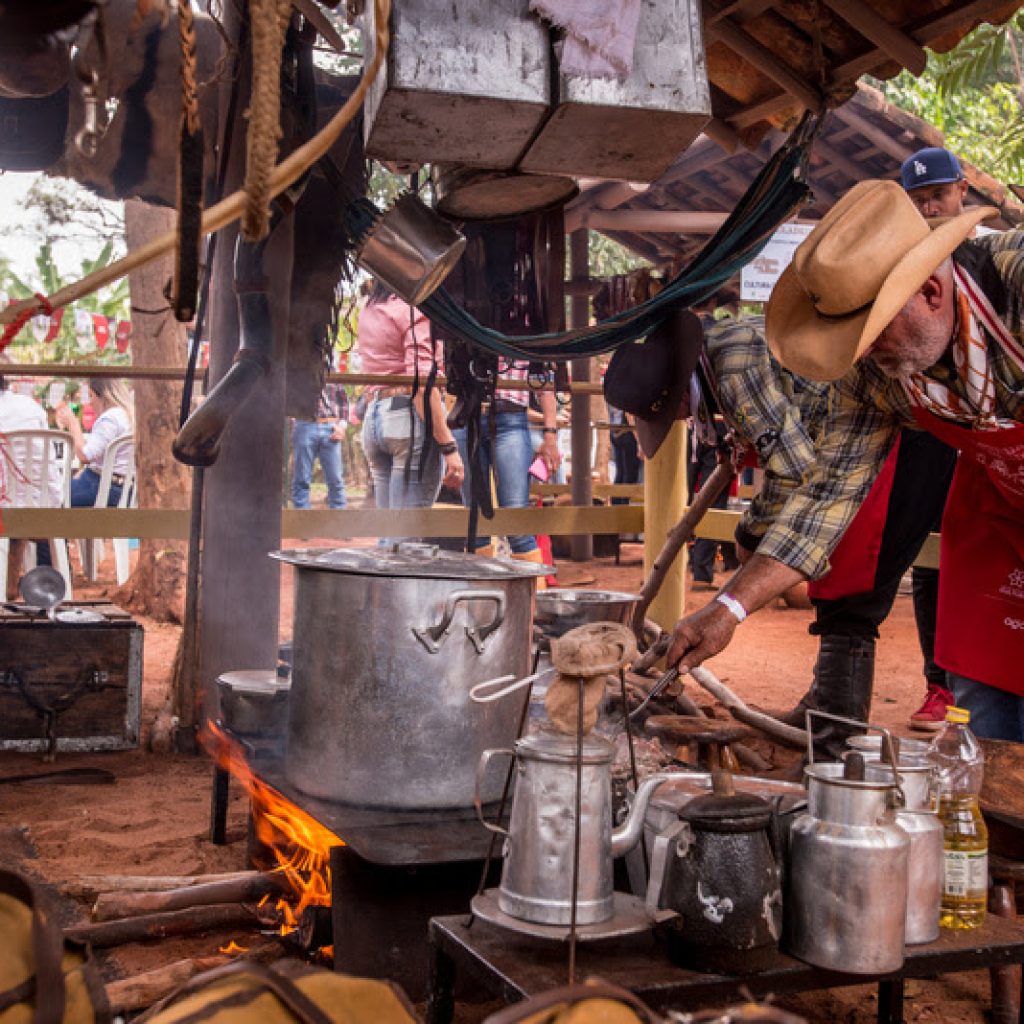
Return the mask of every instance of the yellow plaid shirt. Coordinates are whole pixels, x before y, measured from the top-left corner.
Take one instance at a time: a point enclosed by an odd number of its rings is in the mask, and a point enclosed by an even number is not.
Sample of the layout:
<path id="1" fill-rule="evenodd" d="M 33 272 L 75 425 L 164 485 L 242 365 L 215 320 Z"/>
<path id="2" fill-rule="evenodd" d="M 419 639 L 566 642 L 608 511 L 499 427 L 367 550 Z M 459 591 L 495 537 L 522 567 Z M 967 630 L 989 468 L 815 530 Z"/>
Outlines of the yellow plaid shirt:
<path id="1" fill-rule="evenodd" d="M 763 319 L 722 323 L 708 329 L 706 348 L 722 410 L 739 435 L 757 449 L 765 475 L 764 487 L 743 515 L 737 537 L 741 542 L 816 579 L 830 569 L 828 558 L 871 487 L 901 427 L 917 427 L 901 383 L 885 376 L 870 359 L 862 361 L 837 383 L 810 382 L 789 372 L 771 357 L 762 333 Z M 986 236 L 974 243 L 987 249 L 1006 291 L 1005 323 L 1019 340 L 1024 330 L 1024 230 Z M 996 385 L 997 415 L 1024 422 L 1024 371 L 989 338 L 989 358 Z M 926 372 L 965 399 L 967 395 L 952 367 L 941 362 Z"/>

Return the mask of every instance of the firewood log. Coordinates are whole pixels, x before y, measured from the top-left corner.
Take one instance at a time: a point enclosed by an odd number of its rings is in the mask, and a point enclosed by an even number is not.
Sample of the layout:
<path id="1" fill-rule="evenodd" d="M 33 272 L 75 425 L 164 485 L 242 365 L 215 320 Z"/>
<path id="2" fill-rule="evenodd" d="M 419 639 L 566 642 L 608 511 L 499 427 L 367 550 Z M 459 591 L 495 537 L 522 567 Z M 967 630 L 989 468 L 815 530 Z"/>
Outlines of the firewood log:
<path id="1" fill-rule="evenodd" d="M 270 872 L 252 872 L 241 876 L 153 892 L 106 892 L 99 894 L 92 911 L 93 920 L 98 922 L 206 905 L 254 901 L 269 893 L 278 892 L 288 885 L 282 874 Z"/>
<path id="2" fill-rule="evenodd" d="M 161 891 L 199 884 L 230 879 L 250 877 L 260 873 L 250 870 L 234 872 L 176 876 L 122 875 L 85 875 L 63 881 L 59 885 L 60 891 L 65 895 L 80 898 L 94 898 L 100 893 L 117 891 L 128 892 L 140 892 Z"/>
<path id="3" fill-rule="evenodd" d="M 112 1013 L 122 1013 L 147 1008 L 168 995 L 195 975 L 214 968 L 228 962 L 231 958 L 223 956 L 184 959 L 128 978 L 106 984 L 106 992 Z"/>
<path id="4" fill-rule="evenodd" d="M 77 926 L 66 930 L 66 935 L 71 939 L 90 943 L 98 949 L 150 939 L 256 925 L 257 917 L 253 907 L 237 903 L 196 907 Z"/>

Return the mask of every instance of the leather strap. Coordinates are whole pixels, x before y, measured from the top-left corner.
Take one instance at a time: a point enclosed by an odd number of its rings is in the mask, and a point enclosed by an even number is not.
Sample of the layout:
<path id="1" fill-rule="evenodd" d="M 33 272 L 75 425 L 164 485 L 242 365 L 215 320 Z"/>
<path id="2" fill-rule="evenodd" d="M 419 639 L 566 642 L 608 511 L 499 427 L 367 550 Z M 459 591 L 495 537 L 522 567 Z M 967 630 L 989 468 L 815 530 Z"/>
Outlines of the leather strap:
<path id="1" fill-rule="evenodd" d="M 546 1009 L 562 1004 L 569 1006 L 588 999 L 605 999 L 625 1004 L 635 1011 L 640 1020 L 649 1024 L 663 1024 L 663 1019 L 657 1015 L 633 993 L 618 986 L 599 981 L 588 982 L 560 987 L 508 1006 L 485 1019 L 484 1024 L 516 1024 Z"/>
<path id="2" fill-rule="evenodd" d="M 138 1021 L 145 1021 L 180 999 L 201 990 L 209 984 L 227 978 L 241 978 L 255 981 L 260 989 L 271 992 L 294 1016 L 302 1024 L 332 1024 L 331 1017 L 317 1006 L 293 981 L 261 964 L 245 961 L 238 961 L 197 975 L 140 1017 Z M 232 993 L 219 999 L 215 999 L 199 1010 L 180 1019 L 178 1024 L 196 1024 L 222 1009 L 227 1004 L 237 1004 L 238 993 Z"/>
<path id="3" fill-rule="evenodd" d="M 25 877 L 10 871 L 0 870 L 0 893 L 15 898 L 29 907 L 32 913 L 32 926 L 31 939 L 35 976 L 19 986 L 0 994 L 0 1009 L 4 1009 L 10 999 L 19 1002 L 26 998 L 25 987 L 34 981 L 35 1007 L 34 1024 L 62 1024 L 65 1007 L 65 981 L 62 968 L 63 940 L 61 932 L 44 901 L 39 890 Z"/>

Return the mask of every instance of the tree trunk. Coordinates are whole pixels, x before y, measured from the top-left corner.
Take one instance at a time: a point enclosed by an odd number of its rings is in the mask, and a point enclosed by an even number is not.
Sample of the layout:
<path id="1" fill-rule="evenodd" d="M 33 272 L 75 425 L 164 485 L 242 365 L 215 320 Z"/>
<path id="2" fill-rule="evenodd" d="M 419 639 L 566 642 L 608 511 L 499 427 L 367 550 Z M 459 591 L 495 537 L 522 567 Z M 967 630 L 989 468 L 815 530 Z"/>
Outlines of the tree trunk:
<path id="1" fill-rule="evenodd" d="M 188 469 L 173 458 L 170 446 L 177 432 L 181 387 L 177 381 L 135 381 L 135 427 L 139 506 L 146 508 L 187 508 L 190 501 Z M 175 319 L 163 291 L 173 272 L 173 256 L 167 255 L 144 265 L 130 273 L 133 365 L 138 366 L 184 366 L 187 351 L 185 327 Z M 160 621 L 181 623 L 183 616 L 186 549 L 184 540 L 142 539 L 136 570 L 117 595 L 119 605 Z M 174 227 L 175 212 L 133 198 L 125 202 L 125 232 L 129 252 Z"/>

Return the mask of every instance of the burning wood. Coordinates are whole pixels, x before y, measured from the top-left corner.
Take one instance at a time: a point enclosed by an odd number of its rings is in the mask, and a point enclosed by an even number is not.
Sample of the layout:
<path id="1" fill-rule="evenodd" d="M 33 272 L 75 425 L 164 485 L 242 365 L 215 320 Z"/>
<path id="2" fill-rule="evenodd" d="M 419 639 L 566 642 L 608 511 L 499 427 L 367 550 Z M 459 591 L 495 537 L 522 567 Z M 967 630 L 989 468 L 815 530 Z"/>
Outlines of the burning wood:
<path id="1" fill-rule="evenodd" d="M 92 911 L 93 921 L 106 921 L 154 913 L 214 904 L 255 901 L 264 896 L 287 889 L 288 884 L 283 875 L 275 872 L 248 872 L 241 876 L 161 891 L 136 893 L 108 892 L 99 894 Z"/>
<path id="2" fill-rule="evenodd" d="M 259 922 L 253 907 L 237 903 L 197 907 L 83 925 L 68 929 L 65 934 L 71 939 L 89 943 L 96 948 L 104 948 L 138 941 L 255 925 Z"/>
<path id="3" fill-rule="evenodd" d="M 279 877 L 289 898 L 279 898 L 274 907 L 281 917 L 280 934 L 285 935 L 298 929 L 307 908 L 331 907 L 330 851 L 333 846 L 343 845 L 343 841 L 256 776 L 246 761 L 241 747 L 213 723 L 209 723 L 201 741 L 220 766 L 229 771 L 244 787 L 250 796 L 256 840 L 272 853 L 277 863 L 272 874 Z M 259 906 L 265 910 L 269 900 L 265 896 Z"/>
<path id="4" fill-rule="evenodd" d="M 103 893 L 114 892 L 152 892 L 183 888 L 187 886 L 251 877 L 259 872 L 247 871 L 176 876 L 120 875 L 85 875 L 70 879 L 59 884 L 60 891 L 65 895 L 78 898 L 92 899 Z"/>

